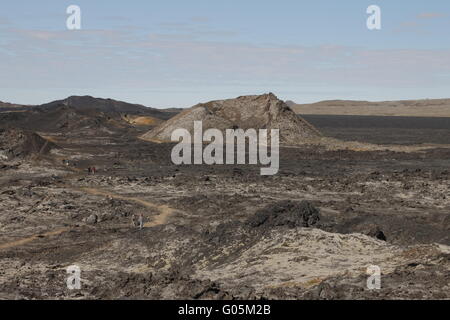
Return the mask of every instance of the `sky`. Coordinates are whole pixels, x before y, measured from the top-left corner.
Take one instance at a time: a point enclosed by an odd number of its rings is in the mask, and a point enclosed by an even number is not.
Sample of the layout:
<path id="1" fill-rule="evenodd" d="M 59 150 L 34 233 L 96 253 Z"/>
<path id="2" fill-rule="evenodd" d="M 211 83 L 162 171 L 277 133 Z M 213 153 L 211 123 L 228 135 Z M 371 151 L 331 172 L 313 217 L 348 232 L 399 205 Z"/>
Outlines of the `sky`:
<path id="1" fill-rule="evenodd" d="M 73 95 L 86 95 L 116 99 L 158 108 L 175 107 L 188 107 L 200 102 L 236 97 L 242 95 L 272 92 L 282 99 L 303 103 L 335 99 L 368 100 L 372 101 L 437 98 L 450 98 L 450 0 L 421 1 L 401 0 L 348 0 L 344 1 L 260 0 L 166 0 L 162 1 L 148 0 L 119 1 L 101 0 L 1 0 L 0 8 L 0 101 L 27 104 L 39 104 Z M 71 4 L 81 8 L 81 30 L 67 30 L 66 21 L 69 17 L 66 11 Z M 368 30 L 366 23 L 369 16 L 366 11 L 371 4 L 381 8 L 381 30 Z"/>

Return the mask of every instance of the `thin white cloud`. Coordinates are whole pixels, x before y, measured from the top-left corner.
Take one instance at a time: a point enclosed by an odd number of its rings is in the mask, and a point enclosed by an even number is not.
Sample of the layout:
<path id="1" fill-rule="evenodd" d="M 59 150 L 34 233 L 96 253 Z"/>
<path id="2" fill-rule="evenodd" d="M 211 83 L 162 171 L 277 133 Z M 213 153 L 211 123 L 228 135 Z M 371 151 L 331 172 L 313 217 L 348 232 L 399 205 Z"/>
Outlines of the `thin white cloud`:
<path id="1" fill-rule="evenodd" d="M 420 14 L 416 17 L 419 19 L 433 19 L 445 17 L 446 15 L 442 13 L 432 12 L 425 12 Z"/>
<path id="2" fill-rule="evenodd" d="M 424 12 L 419 14 L 409 21 L 402 22 L 399 26 L 394 29 L 394 32 L 412 32 L 420 34 L 425 34 L 427 25 L 433 20 L 441 18 L 446 17 L 446 14 L 434 12 Z"/>

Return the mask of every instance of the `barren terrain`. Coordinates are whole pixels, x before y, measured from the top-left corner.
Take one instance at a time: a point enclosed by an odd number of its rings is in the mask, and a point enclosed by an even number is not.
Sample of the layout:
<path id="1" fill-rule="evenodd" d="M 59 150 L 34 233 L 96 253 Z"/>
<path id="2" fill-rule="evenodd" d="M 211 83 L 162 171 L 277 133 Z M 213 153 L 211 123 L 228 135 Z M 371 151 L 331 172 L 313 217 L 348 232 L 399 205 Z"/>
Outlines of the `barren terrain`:
<path id="1" fill-rule="evenodd" d="M 317 115 L 350 115 L 373 116 L 392 116 L 415 117 L 450 117 L 450 99 L 426 99 L 423 100 L 384 101 L 380 102 L 341 100 L 324 101 L 308 104 L 297 104 L 293 102 L 289 103 L 295 112 L 302 115 L 310 114 Z"/>
<path id="2" fill-rule="evenodd" d="M 38 134 L 57 146 L 47 152 L 15 155 L 0 161 L 0 299 L 257 299 L 450 299 L 450 149 L 448 141 L 432 141 L 437 134 L 449 134 L 450 128 L 428 131 L 428 140 L 419 132 L 409 135 L 406 143 L 390 144 L 397 131 L 378 131 L 377 141 L 367 140 L 361 130 L 347 141 L 358 140 L 357 148 L 352 144 L 283 146 L 280 150 L 280 172 L 274 176 L 261 176 L 258 165 L 206 165 L 174 166 L 169 158 L 173 144 L 144 141 L 138 138 L 152 128 L 101 115 L 98 119 L 72 111 L 71 117 L 55 118 L 55 125 L 63 119 L 68 125 L 56 129 L 43 122 L 34 122 Z M 32 117 L 7 114 L 0 121 L 0 126 L 30 127 L 31 120 L 44 118 L 39 114 Z M 82 290 L 69 290 L 66 285 L 66 267 L 77 264 L 81 269 Z M 382 273 L 382 289 L 368 291 L 366 267 L 378 264 Z M 144 214 L 143 230 L 131 225 L 132 215 Z M 346 128 L 324 131 L 326 136 L 340 139 Z M 316 128 L 336 128 L 333 121 L 322 121 Z M 96 175 L 89 175 L 86 169 L 91 166 L 97 167 Z"/>

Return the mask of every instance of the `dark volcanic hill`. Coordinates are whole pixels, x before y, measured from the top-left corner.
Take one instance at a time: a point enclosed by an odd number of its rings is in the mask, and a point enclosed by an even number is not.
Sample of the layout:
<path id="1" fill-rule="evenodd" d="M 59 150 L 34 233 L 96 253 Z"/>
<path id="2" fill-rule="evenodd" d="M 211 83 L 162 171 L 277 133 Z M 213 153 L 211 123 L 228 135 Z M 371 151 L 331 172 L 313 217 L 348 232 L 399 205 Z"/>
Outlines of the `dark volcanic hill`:
<path id="1" fill-rule="evenodd" d="M 99 131 L 106 133 L 112 133 L 133 128 L 138 126 L 145 127 L 152 127 L 174 116 L 177 113 L 172 110 L 167 111 L 153 108 L 149 108 L 138 104 L 132 104 L 116 100 L 96 98 L 89 96 L 71 96 L 71 97 L 32 107 L 28 107 L 20 112 L 16 112 L 10 108 L 4 112 L 0 113 L 0 127 L 16 127 L 38 131 L 91 135 Z"/>
<path id="2" fill-rule="evenodd" d="M 92 112 L 100 112 L 110 114 L 136 115 L 149 116 L 164 120 L 167 120 L 174 115 L 171 111 L 166 112 L 166 111 L 145 106 L 138 104 L 134 104 L 110 99 L 96 98 L 89 96 L 72 96 L 65 99 L 55 101 L 35 107 L 44 110 L 48 110 L 57 107 L 63 106 L 72 108 L 78 111 L 91 113 Z"/>
<path id="3" fill-rule="evenodd" d="M 238 128 L 246 130 L 251 128 L 256 129 L 280 129 L 280 143 L 296 145 L 308 142 L 321 136 L 317 129 L 296 114 L 286 103 L 278 99 L 273 93 L 261 95 L 244 96 L 233 99 L 213 101 L 196 105 L 189 109 L 182 112 L 176 116 L 158 126 L 142 136 L 143 139 L 151 140 L 170 141 L 172 132 L 176 129 L 181 128 L 187 129 L 192 135 L 194 121 L 202 121 L 203 126 L 203 130 L 215 128 L 223 131 L 227 129 Z"/>

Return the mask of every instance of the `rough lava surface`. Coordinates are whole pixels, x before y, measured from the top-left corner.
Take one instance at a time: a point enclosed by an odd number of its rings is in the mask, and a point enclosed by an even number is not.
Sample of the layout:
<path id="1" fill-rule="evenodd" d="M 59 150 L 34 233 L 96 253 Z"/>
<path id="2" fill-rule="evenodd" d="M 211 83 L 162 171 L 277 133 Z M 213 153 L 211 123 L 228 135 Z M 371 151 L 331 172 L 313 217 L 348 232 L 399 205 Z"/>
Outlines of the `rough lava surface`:
<path id="1" fill-rule="evenodd" d="M 367 144 L 363 135 L 354 137 L 358 144 L 301 144 L 280 146 L 280 170 L 276 176 L 261 176 L 258 165 L 173 165 L 170 155 L 174 144 L 138 139 L 150 128 L 117 119 L 117 112 L 106 109 L 81 111 L 77 108 L 56 104 L 46 110 L 30 106 L 22 112 L 8 111 L 0 114 L 0 149 L 16 155 L 0 158 L 0 299 L 450 299 L 450 146 L 444 143 L 437 145 L 417 145 L 424 135 L 408 136 L 408 145 L 389 145 L 395 130 L 380 131 L 379 139 L 386 142 L 375 146 Z M 226 128 L 231 125 L 269 127 L 284 119 L 300 126 L 284 136 L 286 140 L 316 136 L 316 131 L 302 121 L 290 120 L 291 112 L 271 94 L 209 103 L 180 114 L 155 131 L 159 133 L 176 124 L 197 109 L 201 119 L 209 118 Z M 78 265 L 81 270 L 81 290 L 69 290 L 67 286 L 67 266 Z M 367 268 L 372 264 L 381 268 L 381 290 L 367 289 Z M 141 230 L 132 224 L 133 216 L 144 216 L 144 226 Z M 55 127 L 59 119 L 72 113 L 73 117 L 63 118 L 69 126 Z M 96 175 L 88 174 L 87 168 L 97 167 Z M 249 114 L 259 115 L 253 121 Z"/>

